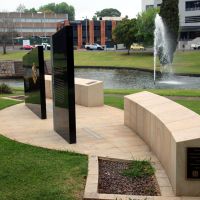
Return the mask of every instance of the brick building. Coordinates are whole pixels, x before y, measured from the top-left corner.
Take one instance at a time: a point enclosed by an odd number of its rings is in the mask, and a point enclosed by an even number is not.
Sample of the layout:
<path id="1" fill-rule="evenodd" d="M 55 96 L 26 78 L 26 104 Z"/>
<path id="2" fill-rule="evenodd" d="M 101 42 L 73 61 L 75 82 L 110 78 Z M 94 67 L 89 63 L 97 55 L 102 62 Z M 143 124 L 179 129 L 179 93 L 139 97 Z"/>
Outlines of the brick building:
<path id="1" fill-rule="evenodd" d="M 112 34 L 112 32 L 115 28 L 117 24 L 121 19 L 121 18 L 116 19 L 116 17 L 114 20 L 110 18 L 104 18 L 101 20 L 82 20 L 70 21 L 66 20 L 59 23 L 58 24 L 58 29 L 63 28 L 61 27 L 69 25 L 73 26 L 74 40 L 74 46 L 77 46 L 77 48 L 81 48 L 84 45 L 88 43 L 92 44 L 93 43 L 97 43 L 102 45 L 106 45 L 108 47 L 113 47 Z"/>
<path id="2" fill-rule="evenodd" d="M 15 29 L 19 36 L 23 37 L 32 36 L 41 36 L 45 37 L 50 36 L 56 32 L 57 24 L 57 23 L 61 21 L 68 20 L 68 14 L 58 14 L 32 13 L 28 13 L 8 12 L 0 12 L 0 20 L 6 17 L 7 18 L 13 21 Z"/>

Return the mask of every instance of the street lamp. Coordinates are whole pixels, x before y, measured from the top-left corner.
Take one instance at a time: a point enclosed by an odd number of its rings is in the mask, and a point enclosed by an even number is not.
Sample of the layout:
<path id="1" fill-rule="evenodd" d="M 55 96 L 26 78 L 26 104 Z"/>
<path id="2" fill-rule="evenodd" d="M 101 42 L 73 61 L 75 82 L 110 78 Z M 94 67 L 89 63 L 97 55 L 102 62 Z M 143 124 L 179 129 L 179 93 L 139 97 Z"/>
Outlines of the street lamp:
<path id="1" fill-rule="evenodd" d="M 88 32 L 87 27 L 88 25 L 87 20 L 87 16 L 84 18 L 83 16 L 82 18 L 85 19 L 86 31 L 85 33 L 86 37 L 86 45 L 88 42 Z"/>

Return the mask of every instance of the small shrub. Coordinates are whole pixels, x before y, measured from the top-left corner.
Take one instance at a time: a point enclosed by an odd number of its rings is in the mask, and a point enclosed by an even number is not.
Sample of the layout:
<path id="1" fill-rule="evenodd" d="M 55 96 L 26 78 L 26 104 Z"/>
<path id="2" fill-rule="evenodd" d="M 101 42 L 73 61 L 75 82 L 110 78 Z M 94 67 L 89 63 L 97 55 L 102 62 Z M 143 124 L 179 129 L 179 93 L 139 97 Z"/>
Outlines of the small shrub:
<path id="1" fill-rule="evenodd" d="M 128 169 L 124 170 L 122 174 L 125 176 L 127 176 L 133 178 L 137 178 L 148 177 L 154 175 L 155 171 L 155 170 L 149 161 L 139 161 L 133 160 Z"/>
<path id="2" fill-rule="evenodd" d="M 2 84 L 0 84 L 0 94 L 12 94 L 12 90 L 11 87 L 10 87 L 4 83 Z"/>

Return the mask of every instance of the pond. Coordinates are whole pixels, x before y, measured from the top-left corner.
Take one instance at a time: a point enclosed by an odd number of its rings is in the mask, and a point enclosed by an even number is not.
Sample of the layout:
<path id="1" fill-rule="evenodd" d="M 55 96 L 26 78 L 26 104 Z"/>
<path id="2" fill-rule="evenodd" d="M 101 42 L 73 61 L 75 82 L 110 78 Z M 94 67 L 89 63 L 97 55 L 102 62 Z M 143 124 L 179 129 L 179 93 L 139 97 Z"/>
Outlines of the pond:
<path id="1" fill-rule="evenodd" d="M 171 75 L 163 75 L 165 76 L 158 75 L 157 78 L 156 84 L 154 84 L 153 78 L 153 74 L 154 73 L 135 70 L 119 69 L 90 69 L 76 68 L 75 71 L 75 76 L 79 78 L 84 78 L 91 79 L 100 80 L 104 82 L 104 88 L 107 89 L 144 89 L 148 88 L 151 89 L 155 88 L 160 89 L 199 89 L 200 87 L 200 77 L 179 76 Z M 23 86 L 23 82 L 22 80 L 18 80 L 4 79 L 5 80 L 0 80 L 0 83 L 3 82 L 16 87 Z"/>

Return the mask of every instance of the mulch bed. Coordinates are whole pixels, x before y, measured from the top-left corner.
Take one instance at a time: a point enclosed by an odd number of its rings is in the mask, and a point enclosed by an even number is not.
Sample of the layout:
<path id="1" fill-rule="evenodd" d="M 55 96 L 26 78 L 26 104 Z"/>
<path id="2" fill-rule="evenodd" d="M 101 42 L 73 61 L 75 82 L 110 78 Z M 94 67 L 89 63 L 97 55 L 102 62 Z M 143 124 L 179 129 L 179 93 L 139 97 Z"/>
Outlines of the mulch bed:
<path id="1" fill-rule="evenodd" d="M 160 196 L 160 192 L 158 184 L 156 179 L 155 176 L 144 177 L 140 178 L 133 178 L 122 175 L 122 173 L 124 170 L 129 168 L 130 164 L 131 163 L 127 161 L 121 162 L 123 161 L 117 161 L 105 160 L 99 159 L 99 176 L 98 191 L 99 193 L 110 194 L 120 194 L 129 195 L 156 196 Z"/>

